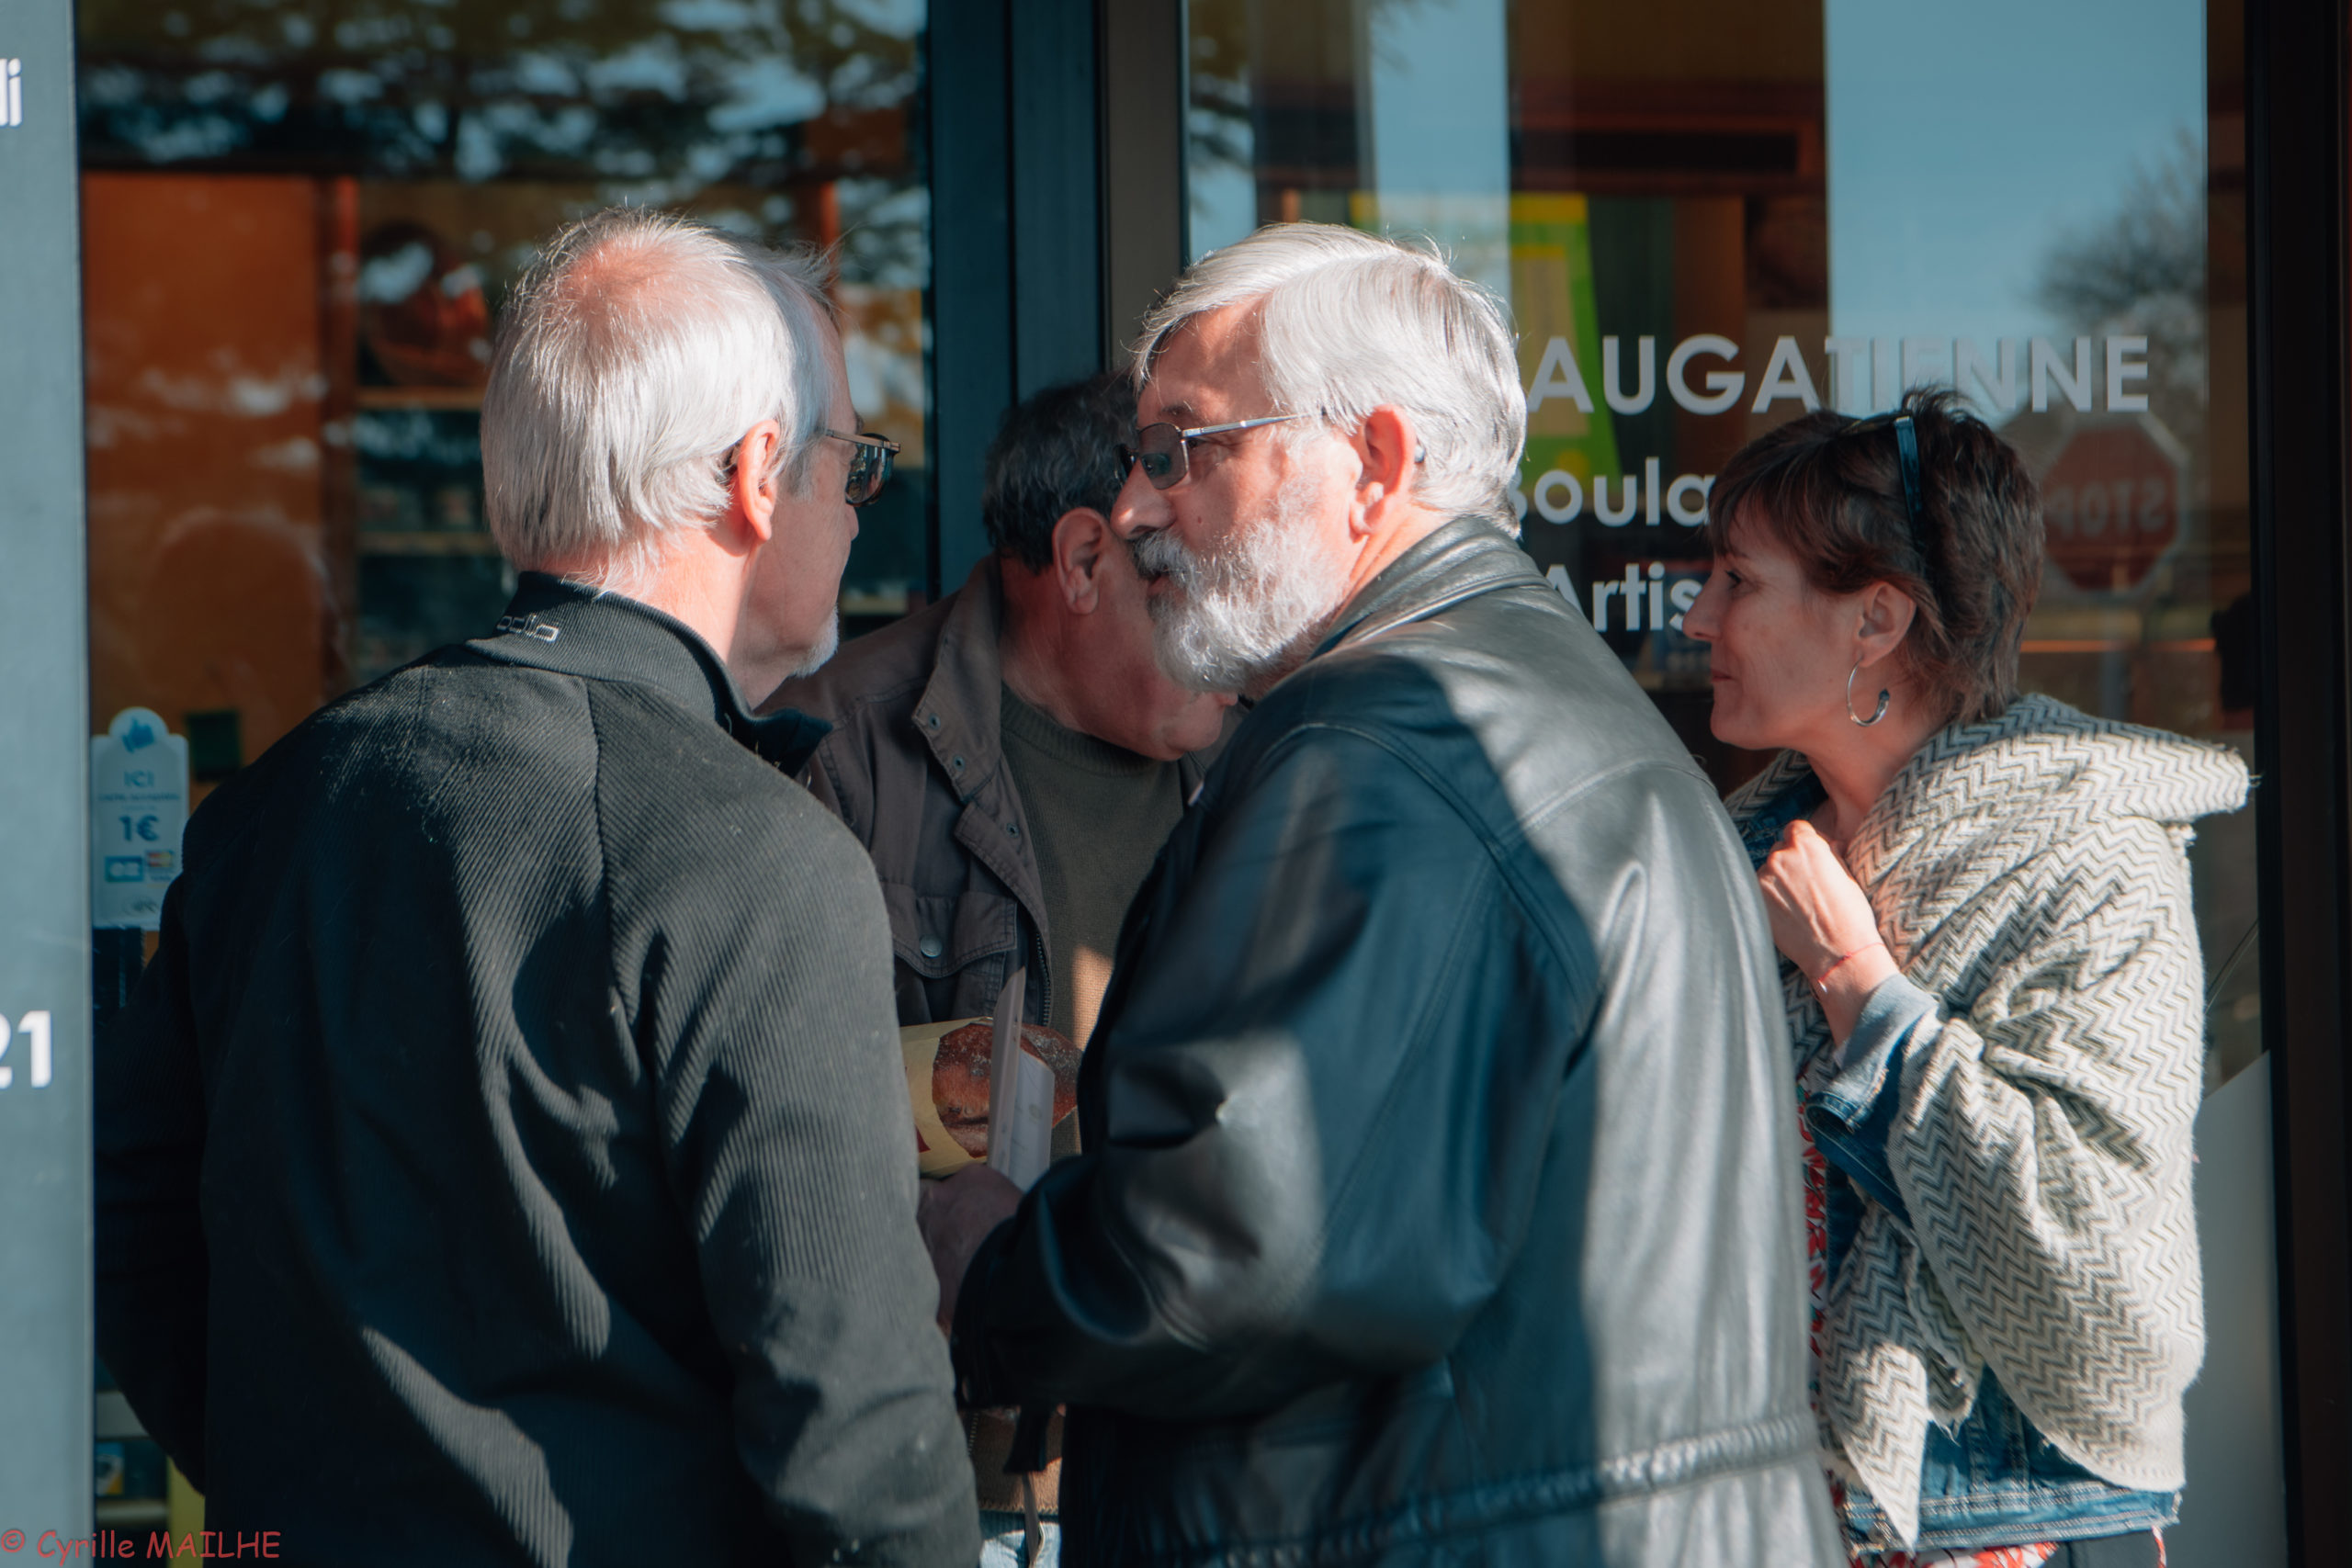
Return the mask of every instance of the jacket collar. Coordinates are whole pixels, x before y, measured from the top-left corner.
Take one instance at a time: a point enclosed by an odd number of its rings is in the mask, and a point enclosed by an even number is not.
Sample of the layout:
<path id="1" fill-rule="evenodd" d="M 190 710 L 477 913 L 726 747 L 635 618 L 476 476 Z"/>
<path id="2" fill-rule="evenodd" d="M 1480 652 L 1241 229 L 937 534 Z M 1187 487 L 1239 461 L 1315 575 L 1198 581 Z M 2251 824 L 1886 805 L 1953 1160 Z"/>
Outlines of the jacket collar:
<path id="1" fill-rule="evenodd" d="M 677 619 L 639 602 L 581 586 L 546 573 L 522 572 L 515 593 L 491 636 L 472 640 L 468 647 L 499 662 L 537 667 L 576 677 L 629 683 L 655 690 L 687 710 L 708 718 L 760 756 L 790 773 L 798 773 L 831 726 L 790 708 L 755 717 L 724 663 L 700 636 Z"/>
<path id="2" fill-rule="evenodd" d="M 915 708 L 915 724 L 958 797 L 968 800 L 985 779 L 994 777 L 1001 761 L 1000 639 L 1003 625 L 1002 590 L 994 556 L 979 560 L 957 593 L 940 631 L 933 671 Z"/>
<path id="3" fill-rule="evenodd" d="M 1486 520 L 1464 515 L 1447 522 L 1405 551 L 1343 608 L 1336 624 L 1316 650 L 1316 657 L 1430 615 L 1457 602 L 1511 583 L 1542 583 L 1525 554 Z"/>

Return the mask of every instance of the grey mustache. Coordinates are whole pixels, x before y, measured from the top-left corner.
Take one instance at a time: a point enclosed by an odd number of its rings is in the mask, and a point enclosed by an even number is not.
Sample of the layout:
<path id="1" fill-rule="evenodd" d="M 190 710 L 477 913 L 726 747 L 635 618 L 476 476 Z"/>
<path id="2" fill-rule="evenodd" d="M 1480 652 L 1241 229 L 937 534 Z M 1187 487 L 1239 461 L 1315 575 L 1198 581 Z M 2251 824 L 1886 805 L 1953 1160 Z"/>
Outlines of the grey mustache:
<path id="1" fill-rule="evenodd" d="M 1184 547 L 1163 530 L 1133 541 L 1131 548 L 1138 574 L 1148 580 L 1171 578 L 1181 586 L 1191 586 L 1197 578 L 1197 564 Z"/>

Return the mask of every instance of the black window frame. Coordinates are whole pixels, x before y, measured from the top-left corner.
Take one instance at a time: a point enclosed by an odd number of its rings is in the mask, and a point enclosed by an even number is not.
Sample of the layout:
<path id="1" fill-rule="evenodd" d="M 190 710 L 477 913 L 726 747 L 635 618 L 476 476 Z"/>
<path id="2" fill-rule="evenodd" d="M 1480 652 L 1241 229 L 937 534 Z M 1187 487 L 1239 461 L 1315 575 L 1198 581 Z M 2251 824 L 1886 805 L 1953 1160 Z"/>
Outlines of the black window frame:
<path id="1" fill-rule="evenodd" d="M 1115 366 L 1149 305 L 1183 265 L 1182 14 L 1181 0 L 959 0 L 933 6 L 927 42 L 933 209 L 933 452 L 936 508 L 932 593 L 953 592 L 989 549 L 978 513 L 983 455 L 1006 411 L 1040 389 Z"/>
<path id="2" fill-rule="evenodd" d="M 2281 1384 L 2290 1561 L 2313 1566 L 2335 1562 L 2352 1530 L 2352 1162 L 2347 1162 L 2347 977 L 2352 976 L 2352 782 L 2346 624 L 2352 617 L 2346 504 L 2346 137 L 2347 43 L 2345 8 L 2311 0 L 2249 0 L 2246 14 L 2251 479 L 2261 678 L 2256 751 L 2265 1044 L 2271 1058 Z"/>

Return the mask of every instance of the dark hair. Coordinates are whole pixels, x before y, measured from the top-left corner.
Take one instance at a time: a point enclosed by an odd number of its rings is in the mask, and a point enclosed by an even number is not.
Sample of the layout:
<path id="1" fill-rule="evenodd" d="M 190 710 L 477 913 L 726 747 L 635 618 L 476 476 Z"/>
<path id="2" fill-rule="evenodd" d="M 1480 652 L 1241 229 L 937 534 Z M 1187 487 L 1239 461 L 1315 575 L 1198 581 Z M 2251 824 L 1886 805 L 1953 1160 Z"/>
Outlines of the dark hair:
<path id="1" fill-rule="evenodd" d="M 1051 563 L 1053 529 L 1060 517 L 1075 508 L 1092 508 L 1107 515 L 1125 477 L 1116 449 L 1131 436 L 1136 393 L 1126 376 L 1107 374 L 1049 388 L 1034 395 L 1010 412 L 987 452 L 982 509 L 984 525 L 992 546 L 1035 571 Z"/>
<path id="2" fill-rule="evenodd" d="M 1922 525 L 1916 536 L 1907 513 L 1896 433 L 1888 415 L 1859 420 L 1825 410 L 1800 417 L 1750 442 L 1728 461 L 1709 492 L 1708 541 L 1718 556 L 1732 543 L 1736 527 L 1760 526 L 1796 557 L 1815 591 L 1834 596 L 1858 592 L 1874 582 L 1888 582 L 1914 599 L 1918 612 L 1899 652 L 1907 672 L 1923 690 L 1949 694 L 1948 720 L 1975 722 L 1999 715 L 2014 700 L 2023 626 L 2038 594 L 2043 563 L 2044 528 L 2038 489 L 2017 449 L 1962 406 L 1956 391 L 1921 389 L 1907 392 L 1894 412 L 1915 422 L 1920 464 Z"/>

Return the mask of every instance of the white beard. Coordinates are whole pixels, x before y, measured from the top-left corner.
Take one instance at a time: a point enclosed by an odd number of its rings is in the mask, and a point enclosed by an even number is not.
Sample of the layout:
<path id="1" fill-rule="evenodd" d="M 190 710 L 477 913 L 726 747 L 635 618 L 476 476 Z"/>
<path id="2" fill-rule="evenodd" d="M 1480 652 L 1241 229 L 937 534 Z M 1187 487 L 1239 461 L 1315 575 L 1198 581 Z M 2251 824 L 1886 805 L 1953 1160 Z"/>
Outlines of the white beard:
<path id="1" fill-rule="evenodd" d="M 835 609 L 829 616 L 825 628 L 805 660 L 789 672 L 788 679 L 812 674 L 828 662 L 838 649 L 840 639 L 840 613 Z"/>
<path id="2" fill-rule="evenodd" d="M 1147 578 L 1169 578 L 1169 586 L 1149 597 L 1158 660 L 1172 682 L 1193 690 L 1226 693 L 1261 689 L 1295 667 L 1345 602 L 1346 581 L 1342 564 L 1317 547 L 1311 514 L 1315 486 L 1310 476 L 1299 473 L 1282 486 L 1268 514 L 1242 522 L 1212 554 L 1195 555 L 1163 530 L 1147 536 L 1133 547 L 1138 570 Z"/>

